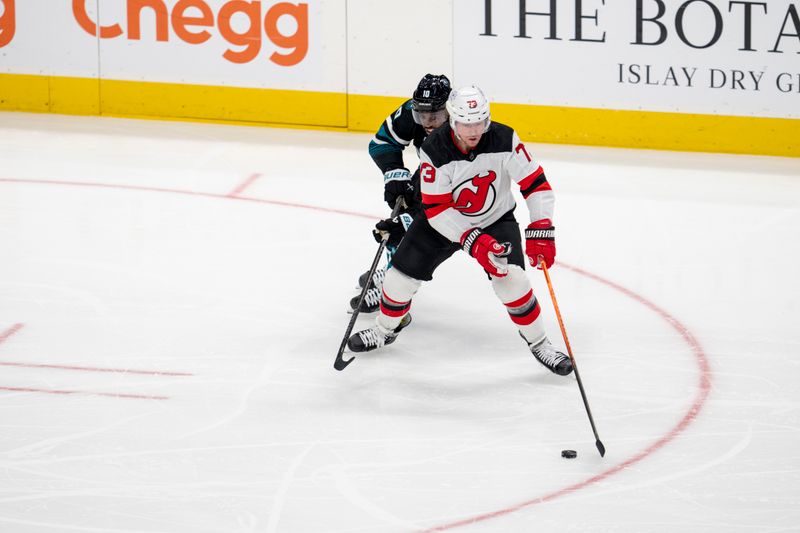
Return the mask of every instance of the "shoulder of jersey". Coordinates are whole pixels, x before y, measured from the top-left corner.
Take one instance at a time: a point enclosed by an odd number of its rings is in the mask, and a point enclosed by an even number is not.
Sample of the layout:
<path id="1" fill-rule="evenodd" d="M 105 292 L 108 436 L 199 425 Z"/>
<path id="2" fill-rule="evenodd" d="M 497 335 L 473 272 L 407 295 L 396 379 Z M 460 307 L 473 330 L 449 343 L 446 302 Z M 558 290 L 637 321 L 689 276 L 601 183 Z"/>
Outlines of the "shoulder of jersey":
<path id="1" fill-rule="evenodd" d="M 414 121 L 412 107 L 412 100 L 408 100 L 399 107 L 400 112 L 399 115 L 396 111 L 390 116 L 394 131 L 406 140 L 412 140 L 417 126 L 416 122 Z"/>
<path id="2" fill-rule="evenodd" d="M 483 148 L 483 152 L 498 152 L 509 151 L 513 148 L 511 145 L 513 141 L 514 130 L 510 127 L 504 124 L 497 122 L 492 122 L 489 132 L 486 133 L 487 137 L 487 142 Z"/>
<path id="3" fill-rule="evenodd" d="M 431 160 L 434 165 L 438 167 L 452 160 L 457 153 L 457 150 L 451 138 L 451 130 L 449 125 L 445 125 L 435 130 L 426 138 L 421 147 Z"/>
<path id="4" fill-rule="evenodd" d="M 409 120 L 413 122 L 413 114 L 412 101 L 413 100 L 409 99 L 400 106 L 401 110 L 399 117 Z"/>

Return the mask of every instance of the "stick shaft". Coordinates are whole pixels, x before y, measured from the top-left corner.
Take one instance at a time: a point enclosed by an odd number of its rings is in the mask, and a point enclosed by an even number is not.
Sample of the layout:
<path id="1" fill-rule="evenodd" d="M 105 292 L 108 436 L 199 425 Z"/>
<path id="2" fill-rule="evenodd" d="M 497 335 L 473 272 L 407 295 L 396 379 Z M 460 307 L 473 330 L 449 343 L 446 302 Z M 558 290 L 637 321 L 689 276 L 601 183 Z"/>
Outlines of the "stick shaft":
<path id="1" fill-rule="evenodd" d="M 605 453 L 605 448 L 600 439 L 596 427 L 578 368 L 574 355 L 571 348 L 566 330 L 549 273 L 548 267 L 547 267 L 543 257 L 539 255 L 540 265 L 544 274 L 555 312 L 568 354 L 571 360 L 576 378 L 582 398 L 596 442 L 596 445 L 602 457 Z"/>
<path id="2" fill-rule="evenodd" d="M 347 367 L 355 358 L 354 356 L 347 360 L 343 359 L 343 355 L 347 342 L 360 312 L 360 309 L 365 297 L 382 254 L 387 245 L 388 235 L 384 235 L 380 243 L 370 268 L 366 281 L 362 290 L 356 307 L 349 322 L 338 351 L 334 364 L 334 368 L 340 371 Z M 390 218 L 397 216 L 403 204 L 402 197 L 399 196 L 391 213 Z"/>

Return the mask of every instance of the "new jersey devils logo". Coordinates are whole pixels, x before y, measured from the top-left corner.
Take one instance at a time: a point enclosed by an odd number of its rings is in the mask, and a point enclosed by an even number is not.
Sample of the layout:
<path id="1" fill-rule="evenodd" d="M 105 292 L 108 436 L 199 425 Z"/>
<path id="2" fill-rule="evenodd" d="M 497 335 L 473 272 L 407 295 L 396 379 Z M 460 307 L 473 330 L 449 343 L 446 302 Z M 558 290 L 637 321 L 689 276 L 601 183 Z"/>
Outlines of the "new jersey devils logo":
<path id="1" fill-rule="evenodd" d="M 477 175 L 463 182 L 454 189 L 455 204 L 454 208 L 466 216 L 481 216 L 490 210 L 493 205 L 496 198 L 496 191 L 493 183 L 496 178 L 496 173 L 490 170 L 486 175 Z"/>

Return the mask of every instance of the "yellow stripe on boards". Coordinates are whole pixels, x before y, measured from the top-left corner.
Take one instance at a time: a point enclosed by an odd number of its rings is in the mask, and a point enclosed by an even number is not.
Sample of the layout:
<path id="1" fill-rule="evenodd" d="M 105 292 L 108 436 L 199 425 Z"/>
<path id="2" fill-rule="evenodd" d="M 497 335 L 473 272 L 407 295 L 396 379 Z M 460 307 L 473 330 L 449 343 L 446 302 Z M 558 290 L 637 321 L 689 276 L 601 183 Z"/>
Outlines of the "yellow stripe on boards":
<path id="1" fill-rule="evenodd" d="M 245 122 L 291 124 L 310 126 L 347 127 L 346 94 L 335 93 L 211 86 L 108 80 L 100 80 L 101 108 L 103 114 L 165 117 L 172 118 L 204 119 Z"/>
<path id="2" fill-rule="evenodd" d="M 100 114 L 99 93 L 99 79 L 93 78 L 49 77 L 50 87 L 50 112 L 66 114 L 95 115 Z"/>
<path id="3" fill-rule="evenodd" d="M 0 110 L 15 111 L 50 112 L 50 78 L 46 76 L 11 74 L 0 74 Z"/>
<path id="4" fill-rule="evenodd" d="M 523 140 L 537 142 L 674 150 L 768 155 L 800 157 L 800 119 L 789 119 L 657 112 L 499 104 L 492 104 L 492 118 L 513 126 Z"/>
<path id="5" fill-rule="evenodd" d="M 385 118 L 397 110 L 401 104 L 411 97 L 378 96 L 348 94 L 348 101 L 349 115 L 348 128 L 352 131 L 377 132 Z"/>
<path id="6" fill-rule="evenodd" d="M 384 119 L 408 97 L 361 95 L 334 93 L 194 85 L 11 74 L 0 74 L 0 110 L 96 115 L 253 124 L 273 126 L 376 132 Z M 524 105 L 492 103 L 492 118 L 514 127 L 524 141 L 587 145 L 800 157 L 800 119 L 787 119 Z"/>

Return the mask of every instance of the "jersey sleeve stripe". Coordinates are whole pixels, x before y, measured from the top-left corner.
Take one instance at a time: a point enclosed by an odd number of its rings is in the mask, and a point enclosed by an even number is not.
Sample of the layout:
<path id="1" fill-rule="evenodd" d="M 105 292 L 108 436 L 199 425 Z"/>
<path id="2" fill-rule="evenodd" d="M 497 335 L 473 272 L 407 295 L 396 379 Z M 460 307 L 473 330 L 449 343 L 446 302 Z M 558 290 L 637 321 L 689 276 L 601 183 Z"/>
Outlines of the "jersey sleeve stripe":
<path id="1" fill-rule="evenodd" d="M 543 167 L 539 166 L 535 171 L 523 179 L 519 183 L 519 187 L 522 189 L 529 187 L 537 178 L 543 174 Z"/>
<path id="2" fill-rule="evenodd" d="M 452 203 L 452 193 L 434 194 L 430 194 L 422 193 L 422 200 L 424 204 L 433 204 Z"/>
<path id="3" fill-rule="evenodd" d="M 406 140 L 402 138 L 394 131 L 393 126 L 393 122 L 391 117 L 387 117 L 385 121 L 388 130 L 392 137 L 400 143 L 404 145 L 409 145 L 411 142 L 411 140 Z"/>
<path id="4" fill-rule="evenodd" d="M 373 158 L 380 155 L 390 153 L 401 153 L 401 149 L 395 145 L 391 144 L 379 144 L 371 142 L 369 146 L 368 152 Z"/>
<path id="5" fill-rule="evenodd" d="M 520 189 L 523 196 L 526 200 L 534 192 L 546 190 L 552 190 L 541 167 L 539 167 L 535 172 L 522 180 L 519 184 Z"/>
<path id="6" fill-rule="evenodd" d="M 374 137 L 375 140 L 383 141 L 384 143 L 389 144 L 396 146 L 401 149 L 405 146 L 395 139 L 391 133 L 388 130 L 385 123 L 384 123 Z"/>
<path id="7" fill-rule="evenodd" d="M 423 203 L 423 208 L 426 216 L 429 220 L 443 212 L 449 208 L 453 207 L 453 202 L 448 202 L 450 203 L 433 205 L 431 206 Z"/>
<path id="8" fill-rule="evenodd" d="M 422 200 L 423 208 L 428 219 L 432 218 L 454 205 L 452 197 L 452 193 L 436 194 L 428 194 L 422 193 Z"/>

